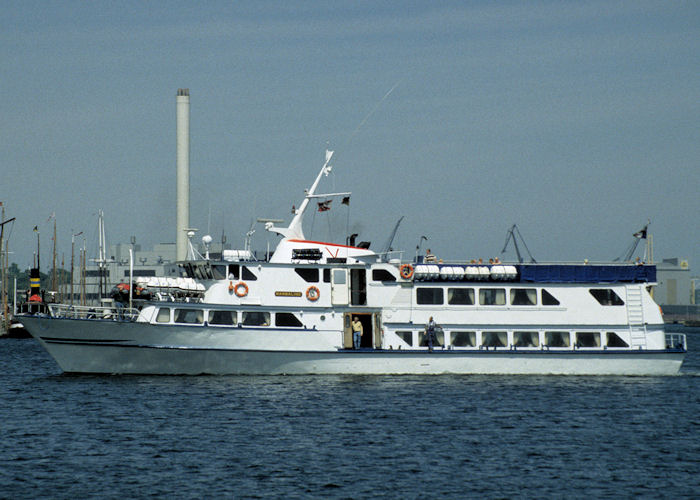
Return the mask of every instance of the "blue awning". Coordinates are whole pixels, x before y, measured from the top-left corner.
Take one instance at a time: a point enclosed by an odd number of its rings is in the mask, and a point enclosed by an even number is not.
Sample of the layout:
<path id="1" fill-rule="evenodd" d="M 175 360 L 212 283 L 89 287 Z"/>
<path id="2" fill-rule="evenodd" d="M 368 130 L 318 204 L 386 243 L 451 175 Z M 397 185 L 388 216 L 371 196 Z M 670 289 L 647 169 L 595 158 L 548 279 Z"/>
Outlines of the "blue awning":
<path id="1" fill-rule="evenodd" d="M 583 283 L 652 282 L 656 282 L 656 266 L 650 265 L 595 265 L 573 264 L 525 264 L 517 266 L 521 282 L 570 283 Z"/>

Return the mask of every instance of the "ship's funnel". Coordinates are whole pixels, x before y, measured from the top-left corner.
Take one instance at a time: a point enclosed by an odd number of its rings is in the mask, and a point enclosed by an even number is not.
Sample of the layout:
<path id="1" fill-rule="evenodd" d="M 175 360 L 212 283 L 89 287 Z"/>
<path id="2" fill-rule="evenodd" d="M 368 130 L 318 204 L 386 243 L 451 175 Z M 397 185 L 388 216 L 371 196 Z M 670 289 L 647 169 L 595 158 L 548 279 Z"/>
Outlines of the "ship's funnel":
<path id="1" fill-rule="evenodd" d="M 177 192 L 176 225 L 176 261 L 185 260 L 187 255 L 187 230 L 189 226 L 189 110 L 190 104 L 189 89 L 178 89 L 176 99 L 177 119 Z"/>

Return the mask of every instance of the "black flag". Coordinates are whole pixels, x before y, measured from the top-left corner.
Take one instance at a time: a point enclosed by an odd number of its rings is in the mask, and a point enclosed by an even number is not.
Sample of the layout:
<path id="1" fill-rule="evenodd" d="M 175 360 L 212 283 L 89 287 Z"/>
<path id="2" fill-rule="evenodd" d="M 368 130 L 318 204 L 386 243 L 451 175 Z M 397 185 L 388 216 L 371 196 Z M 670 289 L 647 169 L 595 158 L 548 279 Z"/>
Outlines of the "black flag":
<path id="1" fill-rule="evenodd" d="M 646 239 L 647 237 L 647 231 L 648 225 L 644 227 L 644 228 L 637 232 L 632 235 L 636 238 L 642 239 Z"/>

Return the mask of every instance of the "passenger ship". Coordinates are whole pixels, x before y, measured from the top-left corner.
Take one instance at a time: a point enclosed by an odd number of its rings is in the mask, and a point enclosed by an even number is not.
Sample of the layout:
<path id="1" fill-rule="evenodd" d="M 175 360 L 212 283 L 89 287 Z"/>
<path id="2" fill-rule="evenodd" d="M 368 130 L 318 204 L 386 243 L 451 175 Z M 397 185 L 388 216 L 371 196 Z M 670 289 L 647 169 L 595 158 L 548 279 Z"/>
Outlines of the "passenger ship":
<path id="1" fill-rule="evenodd" d="M 665 333 L 661 311 L 649 293 L 657 272 L 653 265 L 435 263 L 394 259 L 371 251 L 366 245 L 340 244 L 306 240 L 302 228 L 303 215 L 312 201 L 329 195 L 315 195 L 321 177 L 330 173 L 332 152 L 327 152 L 326 161 L 287 228 L 267 222 L 266 229 L 283 236 L 272 256 L 264 261 L 255 261 L 249 254 L 239 253 L 231 260 L 192 259 L 181 263 L 182 277 L 151 279 L 142 283 L 154 296 L 138 308 L 84 308 L 53 304 L 36 313 L 20 315 L 22 323 L 66 372 L 136 374 L 559 374 L 582 375 L 676 375 L 687 351 L 685 335 Z M 439 325 L 434 345 L 429 347 L 425 325 L 432 316 Z M 357 317 L 363 327 L 360 348 L 354 348 L 351 323 Z"/>

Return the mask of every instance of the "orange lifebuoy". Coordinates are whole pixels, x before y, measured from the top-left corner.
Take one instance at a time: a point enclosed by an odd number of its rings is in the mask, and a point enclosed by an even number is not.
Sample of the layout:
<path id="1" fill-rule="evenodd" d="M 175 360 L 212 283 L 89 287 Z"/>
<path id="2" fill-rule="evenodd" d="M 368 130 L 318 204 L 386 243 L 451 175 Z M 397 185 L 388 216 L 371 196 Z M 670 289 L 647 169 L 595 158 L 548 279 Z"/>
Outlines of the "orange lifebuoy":
<path id="1" fill-rule="evenodd" d="M 414 267 L 410 264 L 404 264 L 400 266 L 400 273 L 401 277 L 405 279 L 409 279 L 413 276 L 414 272 Z"/>
<path id="2" fill-rule="evenodd" d="M 239 297 L 243 297 L 247 296 L 249 289 L 246 283 L 241 281 L 236 284 L 234 288 L 235 294 Z"/>
<path id="3" fill-rule="evenodd" d="M 313 302 L 317 301 L 320 297 L 320 290 L 315 286 L 310 286 L 306 291 L 306 298 L 311 301 Z"/>

